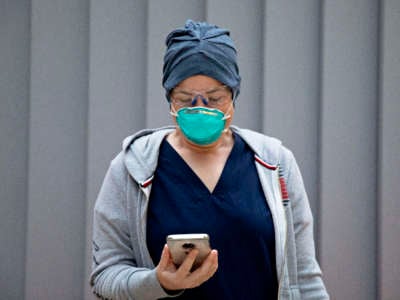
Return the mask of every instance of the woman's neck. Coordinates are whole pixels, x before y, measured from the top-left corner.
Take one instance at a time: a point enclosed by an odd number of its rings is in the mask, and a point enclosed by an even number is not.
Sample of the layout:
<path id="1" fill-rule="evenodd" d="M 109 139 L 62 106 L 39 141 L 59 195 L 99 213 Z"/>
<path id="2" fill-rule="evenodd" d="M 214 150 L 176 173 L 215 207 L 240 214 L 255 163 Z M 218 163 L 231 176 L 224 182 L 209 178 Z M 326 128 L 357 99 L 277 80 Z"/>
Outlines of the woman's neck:
<path id="1" fill-rule="evenodd" d="M 188 151 L 193 153 L 204 154 L 213 154 L 217 153 L 221 150 L 228 148 L 230 149 L 233 145 L 233 136 L 231 130 L 228 129 L 227 131 L 223 132 L 219 139 L 215 142 L 211 144 L 207 145 L 198 145 L 191 142 L 185 137 L 179 128 L 178 128 L 167 137 L 167 141 L 174 147 L 178 150 Z"/>

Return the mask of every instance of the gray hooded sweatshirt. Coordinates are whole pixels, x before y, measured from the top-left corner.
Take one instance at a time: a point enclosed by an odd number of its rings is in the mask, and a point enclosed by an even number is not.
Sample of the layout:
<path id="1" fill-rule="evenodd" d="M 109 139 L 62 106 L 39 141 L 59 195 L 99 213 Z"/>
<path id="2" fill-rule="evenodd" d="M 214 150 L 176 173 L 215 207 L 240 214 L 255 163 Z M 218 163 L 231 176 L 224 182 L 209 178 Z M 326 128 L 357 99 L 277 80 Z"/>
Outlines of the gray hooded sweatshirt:
<path id="1" fill-rule="evenodd" d="M 155 266 L 150 256 L 146 242 L 146 219 L 152 180 L 157 166 L 160 144 L 166 136 L 173 131 L 175 127 L 164 127 L 164 128 L 143 130 L 125 139 L 122 150 L 111 163 L 98 196 L 94 209 L 93 232 L 93 266 L 90 282 L 95 294 L 105 299 L 123 299 L 150 300 L 174 296 L 167 293 L 160 285 L 156 276 Z M 255 162 L 259 178 L 273 218 L 275 234 L 277 276 L 279 281 L 278 299 L 329 299 L 321 278 L 321 271 L 316 260 L 313 236 L 313 219 L 299 168 L 292 153 L 278 140 L 253 131 L 232 126 L 231 129 L 241 137 L 255 153 Z"/>

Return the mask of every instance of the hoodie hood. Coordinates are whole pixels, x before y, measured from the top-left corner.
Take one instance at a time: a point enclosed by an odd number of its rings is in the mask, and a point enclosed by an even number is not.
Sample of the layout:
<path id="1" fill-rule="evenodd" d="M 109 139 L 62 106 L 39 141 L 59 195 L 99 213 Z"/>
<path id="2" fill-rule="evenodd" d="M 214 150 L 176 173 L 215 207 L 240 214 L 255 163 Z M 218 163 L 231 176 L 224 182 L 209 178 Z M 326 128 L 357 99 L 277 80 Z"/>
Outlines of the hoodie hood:
<path id="1" fill-rule="evenodd" d="M 160 128 L 152 129 L 147 129 L 140 131 L 135 134 L 124 139 L 123 144 L 124 163 L 128 171 L 135 181 L 142 185 L 149 179 L 152 178 L 157 166 L 160 144 L 167 135 L 175 130 L 175 126 L 168 126 Z"/>

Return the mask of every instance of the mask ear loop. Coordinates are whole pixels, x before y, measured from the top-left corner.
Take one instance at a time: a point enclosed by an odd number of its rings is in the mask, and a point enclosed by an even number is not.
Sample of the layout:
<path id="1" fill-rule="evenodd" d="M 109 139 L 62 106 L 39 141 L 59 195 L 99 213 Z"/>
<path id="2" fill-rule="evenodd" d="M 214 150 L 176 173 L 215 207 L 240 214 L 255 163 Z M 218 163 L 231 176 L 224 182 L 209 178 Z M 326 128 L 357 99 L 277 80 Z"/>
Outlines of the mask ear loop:
<path id="1" fill-rule="evenodd" d="M 232 116 L 228 113 L 233 109 L 233 101 L 232 101 L 230 106 L 227 112 L 225 113 L 224 114 L 224 118 L 223 116 L 222 120 L 225 120 L 231 117 Z"/>
<path id="2" fill-rule="evenodd" d="M 177 111 L 176 112 L 172 105 L 170 101 L 169 103 L 170 109 L 169 113 L 171 113 L 169 114 L 175 117 L 177 117 L 178 116 Z"/>
<path id="3" fill-rule="evenodd" d="M 233 108 L 233 101 L 232 101 L 230 106 L 227 112 L 225 113 L 223 118 L 221 119 L 224 120 L 228 119 L 232 116 L 229 114 L 228 114 Z M 224 133 L 228 132 L 228 129 L 230 128 L 224 128 L 222 132 Z"/>
<path id="4" fill-rule="evenodd" d="M 179 116 L 177 114 L 177 110 L 176 112 L 174 108 L 173 110 L 172 102 L 172 98 L 171 100 L 170 94 L 171 94 L 173 89 L 172 89 L 168 91 L 166 95 L 169 105 L 170 111 L 169 110 L 170 115 L 174 116 L 175 117 Z"/>

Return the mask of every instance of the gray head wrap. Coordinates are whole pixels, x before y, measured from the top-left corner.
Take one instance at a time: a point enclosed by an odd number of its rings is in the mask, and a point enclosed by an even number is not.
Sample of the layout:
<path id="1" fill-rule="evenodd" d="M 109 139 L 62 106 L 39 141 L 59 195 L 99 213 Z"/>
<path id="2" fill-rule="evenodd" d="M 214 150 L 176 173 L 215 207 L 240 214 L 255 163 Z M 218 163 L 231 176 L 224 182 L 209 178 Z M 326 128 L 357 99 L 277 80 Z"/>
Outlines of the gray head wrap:
<path id="1" fill-rule="evenodd" d="M 217 80 L 231 88 L 234 100 L 240 92 L 240 82 L 241 80 L 237 63 L 237 53 L 233 42 L 229 35 L 229 31 L 204 22 L 195 22 L 187 20 L 184 28 L 180 28 L 173 31 L 167 36 L 166 41 L 167 50 L 164 57 L 163 76 L 163 85 L 166 90 L 166 94 L 168 101 L 171 90 L 183 80 L 194 75 L 205 75 L 213 78 Z"/>

